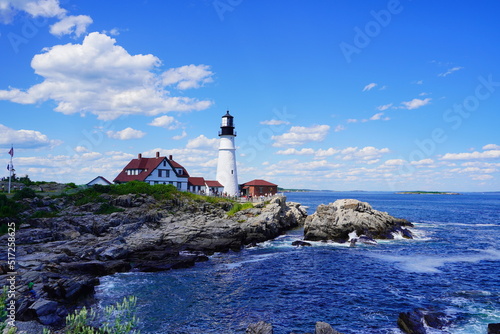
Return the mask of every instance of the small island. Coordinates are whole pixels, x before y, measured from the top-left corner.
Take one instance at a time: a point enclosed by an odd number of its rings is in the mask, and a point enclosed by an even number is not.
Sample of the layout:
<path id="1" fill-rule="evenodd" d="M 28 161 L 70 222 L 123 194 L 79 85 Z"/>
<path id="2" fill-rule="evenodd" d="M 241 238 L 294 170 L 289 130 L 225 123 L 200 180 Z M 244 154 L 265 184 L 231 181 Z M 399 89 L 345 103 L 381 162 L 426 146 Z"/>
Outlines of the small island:
<path id="1" fill-rule="evenodd" d="M 430 191 L 405 191 L 401 192 L 396 192 L 396 194 L 422 194 L 439 195 L 460 195 L 460 193 L 452 192 L 448 192 Z"/>

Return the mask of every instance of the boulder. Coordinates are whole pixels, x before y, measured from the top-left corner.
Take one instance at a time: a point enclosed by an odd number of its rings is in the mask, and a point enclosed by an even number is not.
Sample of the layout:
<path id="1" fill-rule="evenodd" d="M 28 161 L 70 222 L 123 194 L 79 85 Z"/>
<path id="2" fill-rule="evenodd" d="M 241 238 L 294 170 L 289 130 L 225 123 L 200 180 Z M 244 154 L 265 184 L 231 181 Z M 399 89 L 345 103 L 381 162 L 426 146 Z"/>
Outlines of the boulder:
<path id="1" fill-rule="evenodd" d="M 396 218 L 385 212 L 378 211 L 373 209 L 370 204 L 353 199 L 341 199 L 327 205 L 319 205 L 316 212 L 306 218 L 304 226 L 304 239 L 316 241 L 323 240 L 331 240 L 339 242 L 345 242 L 349 240 L 349 234 L 354 232 L 358 235 L 363 235 L 368 238 L 379 239 L 394 239 L 393 233 L 399 233 L 408 238 L 411 238 L 411 232 L 404 227 L 413 225 L 405 219 Z"/>
<path id="2" fill-rule="evenodd" d="M 449 324 L 445 314 L 441 312 L 435 312 L 419 308 L 410 312 L 406 312 L 400 313 L 397 323 L 400 329 L 404 332 L 410 334 L 426 334 L 427 332 L 426 327 L 437 329 L 442 329 Z"/>
<path id="3" fill-rule="evenodd" d="M 325 322 L 317 322 L 315 326 L 315 330 L 314 334 L 341 334 L 341 333 L 333 329 L 330 324 L 329 324 Z"/>
<path id="4" fill-rule="evenodd" d="M 488 330 L 487 334 L 500 334 L 500 323 L 492 323 L 488 324 Z"/>
<path id="5" fill-rule="evenodd" d="M 246 330 L 246 334 L 273 334 L 273 329 L 272 325 L 263 321 L 258 322 L 250 324 L 247 328 Z"/>

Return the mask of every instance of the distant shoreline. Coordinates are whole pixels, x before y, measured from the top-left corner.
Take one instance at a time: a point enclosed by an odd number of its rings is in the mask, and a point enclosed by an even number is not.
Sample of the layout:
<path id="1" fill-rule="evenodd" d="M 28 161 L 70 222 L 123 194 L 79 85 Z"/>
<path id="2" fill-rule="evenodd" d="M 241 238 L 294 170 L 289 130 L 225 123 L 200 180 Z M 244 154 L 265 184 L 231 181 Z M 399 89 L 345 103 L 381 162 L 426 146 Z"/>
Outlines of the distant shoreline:
<path id="1" fill-rule="evenodd" d="M 406 191 L 402 192 L 396 192 L 396 194 L 420 194 L 441 195 L 460 195 L 460 193 L 454 192 L 448 192 L 430 191 Z"/>

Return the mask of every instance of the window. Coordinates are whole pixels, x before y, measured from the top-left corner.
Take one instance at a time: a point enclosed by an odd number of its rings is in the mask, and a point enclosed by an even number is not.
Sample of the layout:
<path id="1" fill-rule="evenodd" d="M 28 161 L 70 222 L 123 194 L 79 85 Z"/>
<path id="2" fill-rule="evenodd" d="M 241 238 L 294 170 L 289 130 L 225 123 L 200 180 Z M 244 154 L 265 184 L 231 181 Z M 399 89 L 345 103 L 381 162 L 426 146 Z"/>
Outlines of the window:
<path id="1" fill-rule="evenodd" d="M 233 172 L 235 171 L 231 170 L 231 174 L 233 174 Z"/>

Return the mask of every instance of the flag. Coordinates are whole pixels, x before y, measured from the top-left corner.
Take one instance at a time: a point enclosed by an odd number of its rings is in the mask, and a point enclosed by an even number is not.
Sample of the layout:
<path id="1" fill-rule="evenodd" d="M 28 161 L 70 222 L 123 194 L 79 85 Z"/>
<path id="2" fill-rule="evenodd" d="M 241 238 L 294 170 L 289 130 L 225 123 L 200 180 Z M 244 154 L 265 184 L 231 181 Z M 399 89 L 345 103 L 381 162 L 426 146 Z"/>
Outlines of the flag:
<path id="1" fill-rule="evenodd" d="M 11 171 L 10 170 L 10 164 L 7 165 L 7 170 Z"/>
<path id="2" fill-rule="evenodd" d="M 9 152 L 9 153 L 11 156 L 12 158 L 14 154 L 14 150 L 12 146 Z"/>

